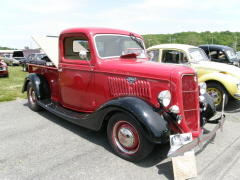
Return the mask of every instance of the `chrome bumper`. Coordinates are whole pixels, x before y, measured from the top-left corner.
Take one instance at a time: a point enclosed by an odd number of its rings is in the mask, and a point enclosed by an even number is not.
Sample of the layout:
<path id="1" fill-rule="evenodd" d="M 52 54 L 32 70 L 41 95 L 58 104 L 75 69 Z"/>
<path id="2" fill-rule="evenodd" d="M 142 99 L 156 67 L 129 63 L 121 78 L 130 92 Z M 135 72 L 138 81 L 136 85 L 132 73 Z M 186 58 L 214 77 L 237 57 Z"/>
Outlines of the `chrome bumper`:
<path id="1" fill-rule="evenodd" d="M 203 143 L 203 141 L 207 141 L 209 140 L 215 135 L 217 130 L 220 129 L 222 132 L 223 130 L 223 125 L 225 121 L 224 108 L 224 106 L 223 106 L 222 110 L 221 115 L 222 116 L 214 120 L 208 120 L 207 123 L 216 124 L 217 124 L 212 131 L 206 134 L 203 134 L 203 129 L 199 137 L 192 141 L 188 143 L 173 151 L 170 149 L 167 156 L 169 157 L 173 157 L 178 155 L 182 155 L 185 152 L 189 151 L 198 145 L 200 148 L 201 149 L 202 149 Z M 223 105 L 224 105 L 225 97 L 225 95 L 224 93 L 223 100 Z"/>
<path id="2" fill-rule="evenodd" d="M 234 98 L 240 98 L 240 93 L 235 93 L 234 96 Z"/>

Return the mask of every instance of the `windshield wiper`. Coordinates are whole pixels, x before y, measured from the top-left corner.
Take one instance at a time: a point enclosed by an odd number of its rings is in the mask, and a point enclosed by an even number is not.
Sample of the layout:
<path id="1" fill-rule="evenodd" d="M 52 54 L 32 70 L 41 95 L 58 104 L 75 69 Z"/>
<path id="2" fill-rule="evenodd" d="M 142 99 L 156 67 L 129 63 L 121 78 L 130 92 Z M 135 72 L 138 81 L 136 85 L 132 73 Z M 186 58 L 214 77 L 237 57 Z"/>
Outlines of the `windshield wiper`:
<path id="1" fill-rule="evenodd" d="M 135 37 L 133 33 L 130 33 L 131 39 L 137 43 L 143 50 L 144 48 L 144 47 L 140 41 L 138 40 L 136 36 Z"/>

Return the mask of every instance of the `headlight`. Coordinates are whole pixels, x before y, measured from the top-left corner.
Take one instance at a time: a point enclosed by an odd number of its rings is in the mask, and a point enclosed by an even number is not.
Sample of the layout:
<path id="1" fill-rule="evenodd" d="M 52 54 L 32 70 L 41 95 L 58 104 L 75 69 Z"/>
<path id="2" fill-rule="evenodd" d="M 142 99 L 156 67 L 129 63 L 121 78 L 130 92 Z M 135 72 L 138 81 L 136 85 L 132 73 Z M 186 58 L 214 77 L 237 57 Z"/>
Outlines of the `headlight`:
<path id="1" fill-rule="evenodd" d="M 170 104 L 171 100 L 171 95 L 170 91 L 166 90 L 164 91 L 162 91 L 158 96 L 158 100 L 160 104 L 161 104 L 165 107 L 166 107 Z"/>
<path id="2" fill-rule="evenodd" d="M 207 86 L 205 82 L 200 83 L 198 84 L 200 93 L 202 95 L 206 92 Z"/>
<path id="3" fill-rule="evenodd" d="M 5 67 L 3 67 L 3 71 L 6 71 L 8 69 Z"/>
<path id="4" fill-rule="evenodd" d="M 238 81 L 237 84 L 237 89 L 240 90 L 240 81 Z"/>

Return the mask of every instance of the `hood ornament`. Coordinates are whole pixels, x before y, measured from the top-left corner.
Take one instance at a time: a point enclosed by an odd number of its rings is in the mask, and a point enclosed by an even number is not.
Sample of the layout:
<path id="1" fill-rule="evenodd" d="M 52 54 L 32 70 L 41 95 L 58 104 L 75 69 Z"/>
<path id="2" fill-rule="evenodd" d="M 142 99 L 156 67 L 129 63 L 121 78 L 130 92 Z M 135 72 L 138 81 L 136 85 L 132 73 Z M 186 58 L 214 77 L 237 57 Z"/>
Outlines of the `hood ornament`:
<path id="1" fill-rule="evenodd" d="M 127 77 L 126 79 L 129 83 L 131 86 L 133 82 L 134 83 L 136 80 L 136 78 L 132 77 Z"/>

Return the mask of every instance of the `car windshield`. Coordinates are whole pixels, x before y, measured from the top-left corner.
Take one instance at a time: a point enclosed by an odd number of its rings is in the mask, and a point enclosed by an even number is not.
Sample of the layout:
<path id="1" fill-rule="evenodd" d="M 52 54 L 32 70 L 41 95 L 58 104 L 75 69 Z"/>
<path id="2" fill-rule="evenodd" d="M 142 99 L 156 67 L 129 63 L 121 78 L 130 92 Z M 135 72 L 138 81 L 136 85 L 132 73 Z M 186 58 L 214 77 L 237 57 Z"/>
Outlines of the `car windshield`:
<path id="1" fill-rule="evenodd" d="M 235 53 L 237 54 L 238 59 L 240 59 L 240 52 Z"/>
<path id="2" fill-rule="evenodd" d="M 230 49 L 225 51 L 227 55 L 229 58 L 230 59 L 237 59 L 238 58 L 236 52 L 235 54 L 234 50 Z"/>
<path id="3" fill-rule="evenodd" d="M 132 35 L 132 36 L 121 35 L 111 34 L 104 34 L 102 35 L 96 35 L 94 39 L 95 41 L 95 46 L 97 50 L 98 56 L 103 59 L 108 58 L 120 57 L 120 56 L 133 53 L 137 54 L 137 58 L 146 58 L 146 52 L 144 48 L 144 44 L 142 40 L 142 39 L 136 37 Z"/>
<path id="4" fill-rule="evenodd" d="M 190 61 L 192 62 L 205 61 L 209 61 L 208 57 L 207 56 L 203 50 L 196 48 L 191 48 L 189 49 L 190 59 L 191 57 Z"/>

